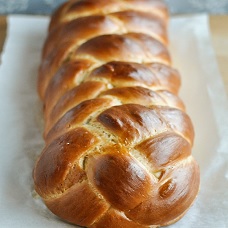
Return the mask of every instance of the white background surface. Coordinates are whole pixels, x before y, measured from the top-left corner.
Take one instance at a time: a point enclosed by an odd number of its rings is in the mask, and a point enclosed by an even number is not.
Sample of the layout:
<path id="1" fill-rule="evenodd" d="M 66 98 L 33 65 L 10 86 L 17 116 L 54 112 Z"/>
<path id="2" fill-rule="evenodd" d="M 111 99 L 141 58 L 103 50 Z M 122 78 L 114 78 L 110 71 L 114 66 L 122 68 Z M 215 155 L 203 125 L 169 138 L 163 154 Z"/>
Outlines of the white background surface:
<path id="1" fill-rule="evenodd" d="M 36 90 L 37 71 L 40 60 L 40 53 L 46 33 L 48 19 L 44 17 L 24 16 L 10 16 L 8 20 L 8 34 L 0 68 L 0 192 L 0 227 L 72 227 L 64 223 L 51 214 L 42 203 L 40 199 L 36 197 L 33 190 L 32 171 L 34 162 L 43 147 L 41 124 L 41 105 Z M 207 17 L 203 16 L 172 18 L 170 26 L 170 47 L 175 67 L 179 69 L 182 75 L 182 89 L 180 94 L 184 101 L 195 126 L 196 136 L 193 153 L 201 167 L 201 188 L 198 198 L 185 217 L 170 227 L 175 228 L 201 228 L 205 227 L 222 228 L 228 227 L 228 116 L 227 101 L 210 42 L 207 21 Z"/>

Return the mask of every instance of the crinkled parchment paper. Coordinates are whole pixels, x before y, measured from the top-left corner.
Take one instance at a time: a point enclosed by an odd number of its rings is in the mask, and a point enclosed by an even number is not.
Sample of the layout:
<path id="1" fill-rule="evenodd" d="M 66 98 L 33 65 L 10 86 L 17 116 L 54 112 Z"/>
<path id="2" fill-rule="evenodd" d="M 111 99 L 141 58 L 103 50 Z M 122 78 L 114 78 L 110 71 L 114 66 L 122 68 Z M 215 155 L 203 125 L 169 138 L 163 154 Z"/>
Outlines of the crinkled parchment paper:
<path id="1" fill-rule="evenodd" d="M 41 200 L 35 193 L 33 189 L 32 172 L 34 162 L 41 151 L 43 146 L 42 133 L 42 122 L 41 105 L 36 91 L 37 71 L 40 60 L 40 53 L 47 30 L 48 18 L 31 16 L 8 16 L 8 33 L 2 57 L 2 63 L 0 67 L 0 184 L 0 227 L 68 227 L 73 226 L 63 222 L 46 209 Z M 217 66 L 210 40 L 210 33 L 208 29 L 208 19 L 206 15 L 172 18 L 170 25 L 170 48 L 173 59 L 174 65 L 182 74 L 182 88 L 180 94 L 186 105 L 188 113 L 191 117 L 195 126 L 196 136 L 193 152 L 201 168 L 201 189 L 196 201 L 184 218 L 170 227 L 177 228 L 200 228 L 204 227 L 223 228 L 228 227 L 228 116 L 227 102 L 222 82 Z"/>

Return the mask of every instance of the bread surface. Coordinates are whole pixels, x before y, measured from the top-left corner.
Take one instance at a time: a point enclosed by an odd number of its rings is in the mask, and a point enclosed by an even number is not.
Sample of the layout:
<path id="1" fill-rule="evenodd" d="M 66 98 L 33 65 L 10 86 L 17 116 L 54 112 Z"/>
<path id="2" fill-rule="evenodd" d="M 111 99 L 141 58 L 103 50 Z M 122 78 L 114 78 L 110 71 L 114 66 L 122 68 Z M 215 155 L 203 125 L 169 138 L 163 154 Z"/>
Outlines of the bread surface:
<path id="1" fill-rule="evenodd" d="M 180 84 L 180 76 L 177 70 L 172 68 L 170 56 L 167 47 L 168 42 L 167 33 L 168 12 L 165 4 L 159 0 L 72 0 L 63 4 L 52 16 L 46 41 L 43 48 L 37 89 L 44 104 L 44 118 L 45 122 L 44 137 L 46 145 L 36 163 L 33 175 L 36 190 L 51 211 L 64 220 L 77 225 L 96 228 L 156 227 L 169 225 L 180 219 L 192 204 L 198 192 L 199 186 L 199 168 L 191 153 L 194 139 L 194 131 L 191 120 L 185 111 L 185 107 L 178 95 Z"/>

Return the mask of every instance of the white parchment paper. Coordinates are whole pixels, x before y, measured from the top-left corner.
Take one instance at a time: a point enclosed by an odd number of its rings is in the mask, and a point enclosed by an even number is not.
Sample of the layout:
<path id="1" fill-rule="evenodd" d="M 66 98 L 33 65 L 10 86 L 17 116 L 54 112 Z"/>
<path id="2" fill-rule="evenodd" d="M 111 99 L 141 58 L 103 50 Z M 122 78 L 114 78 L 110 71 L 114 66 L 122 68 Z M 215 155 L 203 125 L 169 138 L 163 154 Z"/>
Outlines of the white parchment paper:
<path id="1" fill-rule="evenodd" d="M 22 16 L 9 16 L 7 38 L 2 56 L 2 63 L 0 67 L 0 196 L 0 227 L 73 227 L 57 218 L 48 211 L 33 191 L 32 171 L 35 159 L 41 151 L 43 146 L 41 123 L 41 105 L 36 91 L 37 71 L 40 60 L 40 53 L 46 34 L 48 21 L 47 17 Z M 196 136 L 193 153 L 201 167 L 201 190 L 195 203 L 183 219 L 170 227 L 175 228 L 201 228 L 205 227 L 222 228 L 228 227 L 228 104 L 227 100 L 210 41 L 210 33 L 208 29 L 208 19 L 206 15 L 172 18 L 170 25 L 170 49 L 172 54 L 174 65 L 182 73 L 182 88 L 180 94 L 186 104 L 188 113 L 191 117 L 195 126 Z"/>

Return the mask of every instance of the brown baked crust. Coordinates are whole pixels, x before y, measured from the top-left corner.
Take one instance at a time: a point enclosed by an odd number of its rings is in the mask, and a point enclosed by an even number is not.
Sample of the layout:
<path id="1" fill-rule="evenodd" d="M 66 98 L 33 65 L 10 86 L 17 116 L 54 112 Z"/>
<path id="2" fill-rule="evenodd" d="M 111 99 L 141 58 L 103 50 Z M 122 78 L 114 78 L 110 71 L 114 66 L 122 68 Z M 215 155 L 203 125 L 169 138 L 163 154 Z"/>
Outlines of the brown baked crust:
<path id="1" fill-rule="evenodd" d="M 113 227 L 117 228 L 126 227 L 156 227 L 169 225 L 180 219 L 192 204 L 198 192 L 199 186 L 199 168 L 191 153 L 194 137 L 194 131 L 192 123 L 178 94 L 180 83 L 180 75 L 171 65 L 171 61 L 167 47 L 167 23 L 168 15 L 166 5 L 160 0 L 71 0 L 62 5 L 53 15 L 49 27 L 49 32 L 43 50 L 38 82 L 38 91 L 44 103 L 44 116 L 45 122 L 44 137 L 46 145 L 35 165 L 33 176 L 36 190 L 50 210 L 61 218 L 71 223 L 91 228 Z"/>

